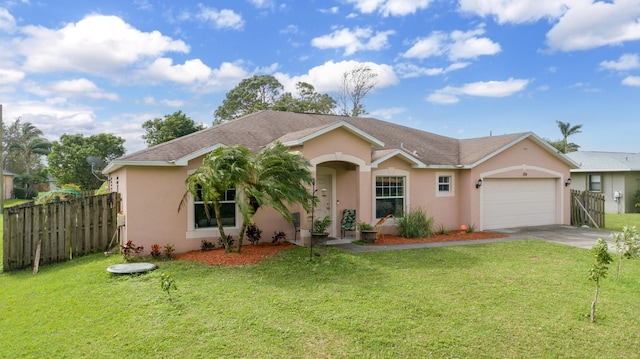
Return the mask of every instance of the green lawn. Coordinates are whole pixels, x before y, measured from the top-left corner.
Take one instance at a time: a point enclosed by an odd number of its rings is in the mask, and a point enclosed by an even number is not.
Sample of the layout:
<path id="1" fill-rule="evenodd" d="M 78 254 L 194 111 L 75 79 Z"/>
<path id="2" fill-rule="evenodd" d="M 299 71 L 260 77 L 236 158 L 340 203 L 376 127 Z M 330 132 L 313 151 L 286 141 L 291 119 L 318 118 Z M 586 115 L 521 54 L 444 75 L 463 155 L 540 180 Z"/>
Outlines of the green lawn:
<path id="1" fill-rule="evenodd" d="M 640 231 L 640 213 L 633 213 L 629 214 L 605 214 L 605 223 L 606 229 L 610 230 L 621 231 L 623 226 L 636 226 Z"/>
<path id="2" fill-rule="evenodd" d="M 640 344 L 640 261 L 624 260 L 620 282 L 608 277 L 602 283 L 596 324 L 586 318 L 594 292 L 594 284 L 586 279 L 591 260 L 587 250 L 539 241 L 522 241 L 502 243 L 373 253 L 354 255 L 335 249 L 319 249 L 322 255 L 309 262 L 307 248 L 288 249 L 261 265 L 237 268 L 214 267 L 179 261 L 159 262 L 160 270 L 141 276 L 110 276 L 105 270 L 109 265 L 122 262 L 119 256 L 92 255 L 61 264 L 41 267 L 37 276 L 28 271 L 0 274 L 0 328 L 0 358 L 60 357 L 71 358 L 307 358 L 514 358 L 612 358 L 637 357 Z M 162 272 L 174 277 L 178 288 L 169 299 L 158 283 Z"/>

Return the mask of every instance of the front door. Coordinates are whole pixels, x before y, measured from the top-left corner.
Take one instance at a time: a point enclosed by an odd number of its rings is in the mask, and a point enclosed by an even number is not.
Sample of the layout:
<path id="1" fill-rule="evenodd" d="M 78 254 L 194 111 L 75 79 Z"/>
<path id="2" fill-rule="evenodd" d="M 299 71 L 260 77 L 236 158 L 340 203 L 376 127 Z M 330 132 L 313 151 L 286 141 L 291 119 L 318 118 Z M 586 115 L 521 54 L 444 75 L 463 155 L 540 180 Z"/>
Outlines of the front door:
<path id="1" fill-rule="evenodd" d="M 332 176 L 330 175 L 318 174 L 316 180 L 316 187 L 317 191 L 316 194 L 318 201 L 315 211 L 315 219 L 322 219 L 329 215 L 330 219 L 332 215 Z M 329 231 L 330 234 L 333 235 L 333 230 L 335 222 L 334 220 Z"/>

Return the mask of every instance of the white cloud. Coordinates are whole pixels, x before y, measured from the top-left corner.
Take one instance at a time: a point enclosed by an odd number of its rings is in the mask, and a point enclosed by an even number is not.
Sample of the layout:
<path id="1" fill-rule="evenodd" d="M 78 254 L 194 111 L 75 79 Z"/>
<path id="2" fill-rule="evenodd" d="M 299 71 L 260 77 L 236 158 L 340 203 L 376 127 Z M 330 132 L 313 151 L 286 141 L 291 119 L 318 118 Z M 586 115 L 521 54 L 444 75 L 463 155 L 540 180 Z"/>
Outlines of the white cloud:
<path id="1" fill-rule="evenodd" d="M 347 0 L 348 3 L 354 4 L 354 7 L 361 12 L 366 14 L 370 13 L 377 12 L 386 17 L 390 15 L 395 16 L 404 16 L 412 14 L 419 10 L 426 9 L 433 0 Z"/>
<path id="2" fill-rule="evenodd" d="M 342 74 L 360 65 L 365 65 L 371 68 L 374 72 L 378 74 L 376 88 L 381 88 L 396 85 L 399 81 L 394 71 L 392 66 L 384 64 L 378 64 L 371 62 L 360 62 L 351 60 L 338 62 L 328 61 L 322 65 L 311 68 L 306 75 L 292 76 L 282 73 L 277 73 L 273 75 L 285 86 L 285 91 L 294 92 L 296 82 L 306 82 L 312 84 L 317 92 L 333 92 L 338 90 L 342 78 Z"/>
<path id="3" fill-rule="evenodd" d="M 334 7 L 328 8 L 319 9 L 318 11 L 325 14 L 337 14 L 339 11 L 339 7 L 335 6 Z"/>
<path id="4" fill-rule="evenodd" d="M 411 48 L 401 55 L 406 58 L 412 58 L 423 59 L 436 56 L 440 56 L 445 53 L 447 48 L 446 41 L 448 39 L 448 35 L 437 31 L 425 38 L 420 38 L 416 40 Z"/>
<path id="5" fill-rule="evenodd" d="M 509 23 L 523 23 L 534 22 L 544 18 L 556 19 L 562 16 L 566 10 L 568 4 L 577 0 L 459 0 L 459 7 L 460 11 L 470 13 L 484 17 L 491 16 L 500 24 Z"/>
<path id="6" fill-rule="evenodd" d="M 15 18 L 10 14 L 8 10 L 4 8 L 0 8 L 0 31 L 2 31 L 10 33 L 14 31 L 16 26 Z"/>
<path id="7" fill-rule="evenodd" d="M 89 15 L 77 23 L 71 23 L 58 30 L 49 29 L 39 26 L 28 26 L 21 29 L 27 38 L 15 40 L 16 49 L 22 55 L 26 57 L 24 68 L 29 71 L 38 72 L 47 72 L 64 71 L 88 73 L 102 76 L 110 77 L 124 69 L 142 60 L 159 56 L 167 52 L 178 52 L 187 53 L 190 49 L 183 41 L 170 39 L 157 31 L 149 32 L 142 32 L 132 27 L 121 19 L 115 16 Z"/>
<path id="8" fill-rule="evenodd" d="M 395 70 L 401 78 L 412 78 L 422 76 L 433 76 L 442 75 L 452 71 L 463 69 L 471 64 L 467 62 L 458 62 L 452 64 L 445 68 L 440 67 L 428 68 L 418 66 L 414 64 L 408 63 L 400 63 L 395 65 L 394 68 Z"/>
<path id="9" fill-rule="evenodd" d="M 4 69 L 0 68 L 0 86 L 6 85 L 13 84 L 20 81 L 25 78 L 25 73 L 17 70 L 9 69 Z"/>
<path id="10" fill-rule="evenodd" d="M 225 9 L 219 11 L 213 8 L 209 8 L 201 4 L 200 5 L 200 12 L 195 16 L 201 20 L 210 23 L 216 28 L 230 28 L 236 30 L 242 29 L 244 25 L 244 21 L 241 15 L 237 14 L 233 10 Z"/>
<path id="11" fill-rule="evenodd" d="M 311 42 L 312 46 L 322 49 L 339 48 L 344 48 L 344 55 L 347 56 L 351 55 L 358 51 L 362 51 L 366 50 L 375 51 L 388 47 L 388 37 L 395 33 L 392 30 L 379 32 L 375 32 L 370 28 L 361 28 L 357 27 L 353 30 L 345 28 L 339 29 L 330 34 L 314 38 Z"/>
<path id="12" fill-rule="evenodd" d="M 49 85 L 48 91 L 52 94 L 64 95 L 78 97 L 87 97 L 93 99 L 106 99 L 112 101 L 117 101 L 119 98 L 117 94 L 106 92 L 100 89 L 91 81 L 82 77 L 81 79 L 57 81 Z"/>
<path id="13" fill-rule="evenodd" d="M 299 28 L 295 25 L 292 24 L 288 25 L 283 29 L 279 31 L 282 34 L 294 34 L 299 32 Z"/>
<path id="14" fill-rule="evenodd" d="M 411 48 L 401 55 L 401 57 L 422 59 L 437 56 L 447 55 L 450 60 L 454 61 L 462 59 L 472 59 L 484 55 L 493 55 L 499 53 L 501 49 L 500 45 L 485 37 L 479 37 L 486 32 L 482 24 L 479 28 L 465 32 L 456 30 L 448 34 L 440 32 L 434 32 L 429 36 L 425 38 L 420 38 L 416 40 Z"/>
<path id="15" fill-rule="evenodd" d="M 369 113 L 370 116 L 376 118 L 389 121 L 390 120 L 392 120 L 394 116 L 404 112 L 406 111 L 406 109 L 401 107 L 393 107 L 389 108 L 383 108 L 374 110 Z"/>
<path id="16" fill-rule="evenodd" d="M 511 78 L 505 81 L 493 81 L 469 83 L 459 87 L 448 86 L 438 90 L 427 97 L 427 101 L 436 103 L 449 104 L 457 103 L 461 96 L 493 97 L 497 98 L 510 96 L 525 89 L 530 80 L 522 79 L 517 79 Z"/>
<path id="17" fill-rule="evenodd" d="M 212 70 L 198 59 L 192 60 L 188 60 L 183 64 L 173 65 L 173 60 L 169 58 L 160 58 L 157 59 L 145 69 L 140 71 L 141 77 L 153 80 L 166 80 L 184 84 L 188 84 L 199 81 L 206 81 L 212 73 Z"/>
<path id="18" fill-rule="evenodd" d="M 640 62 L 638 54 L 624 54 L 616 61 L 602 61 L 599 66 L 604 69 L 619 71 L 623 71 L 635 69 L 640 67 Z"/>
<path id="19" fill-rule="evenodd" d="M 622 84 L 628 86 L 640 87 L 640 76 L 629 76 L 624 79 L 623 78 Z"/>
<path id="20" fill-rule="evenodd" d="M 638 19 L 640 15 L 640 2 L 636 0 L 617 0 L 610 2 L 585 0 L 581 1 L 576 0 L 561 18 L 557 24 L 547 33 L 547 43 L 550 49 L 564 51 L 586 50 L 609 45 L 618 45 L 628 41 L 640 40 L 640 23 Z"/>

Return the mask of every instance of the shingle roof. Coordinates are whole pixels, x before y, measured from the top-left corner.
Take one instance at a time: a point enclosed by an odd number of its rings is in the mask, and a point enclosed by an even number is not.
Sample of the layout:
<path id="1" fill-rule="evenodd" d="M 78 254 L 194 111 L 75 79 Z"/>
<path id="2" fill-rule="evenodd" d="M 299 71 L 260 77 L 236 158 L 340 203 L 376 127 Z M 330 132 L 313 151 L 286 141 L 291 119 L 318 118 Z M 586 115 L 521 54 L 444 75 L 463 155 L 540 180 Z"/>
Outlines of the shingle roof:
<path id="1" fill-rule="evenodd" d="M 524 133 L 459 140 L 372 118 L 367 118 L 285 112 L 267 110 L 255 113 L 215 126 L 118 158 L 113 162 L 131 164 L 138 162 L 171 162 L 187 157 L 205 148 L 210 148 L 218 144 L 227 145 L 241 144 L 256 152 L 273 141 L 278 140 L 282 142 L 294 141 L 341 122 L 347 123 L 383 143 L 383 147 L 372 148 L 372 158 L 380 158 L 394 150 L 402 150 L 427 165 L 456 166 L 463 165 L 471 165 L 505 147 L 532 134 Z"/>
<path id="2" fill-rule="evenodd" d="M 579 151 L 568 153 L 567 156 L 576 162 L 580 167 L 574 170 L 576 172 L 594 171 L 609 172 L 632 171 L 640 171 L 640 153 L 609 152 L 591 151 Z"/>

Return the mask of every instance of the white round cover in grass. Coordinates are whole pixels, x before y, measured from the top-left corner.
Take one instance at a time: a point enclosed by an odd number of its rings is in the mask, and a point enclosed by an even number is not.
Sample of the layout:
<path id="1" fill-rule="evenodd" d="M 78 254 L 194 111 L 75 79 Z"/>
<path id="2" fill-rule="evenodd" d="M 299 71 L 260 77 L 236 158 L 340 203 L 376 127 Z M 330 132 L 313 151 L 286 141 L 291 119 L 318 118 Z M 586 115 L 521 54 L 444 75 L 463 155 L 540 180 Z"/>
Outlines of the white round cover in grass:
<path id="1" fill-rule="evenodd" d="M 114 274 L 125 274 L 144 273 L 158 268 L 158 266 L 152 263 L 139 262 L 141 263 L 131 263 L 119 264 L 113 265 L 107 268 L 107 271 Z"/>

